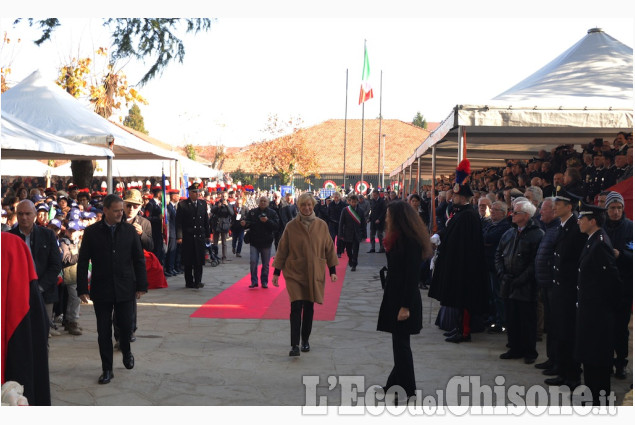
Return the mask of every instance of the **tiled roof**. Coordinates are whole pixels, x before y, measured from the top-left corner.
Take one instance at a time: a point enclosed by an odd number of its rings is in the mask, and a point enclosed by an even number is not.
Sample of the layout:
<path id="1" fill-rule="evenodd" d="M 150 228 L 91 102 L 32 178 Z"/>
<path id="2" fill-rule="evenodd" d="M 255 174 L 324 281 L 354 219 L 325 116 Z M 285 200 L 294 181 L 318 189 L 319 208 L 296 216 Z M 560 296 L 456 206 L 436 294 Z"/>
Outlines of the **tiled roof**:
<path id="1" fill-rule="evenodd" d="M 308 145 L 315 151 L 319 165 L 319 174 L 342 173 L 344 168 L 344 132 L 345 120 L 333 119 L 302 130 Z M 385 119 L 381 123 L 381 133 L 386 135 L 385 142 L 385 170 L 389 172 L 402 164 L 429 135 L 430 131 L 399 120 Z M 361 168 L 361 152 L 362 120 L 346 120 L 346 173 L 352 174 L 359 173 Z M 379 137 L 379 119 L 373 119 L 364 121 L 364 174 L 376 174 L 378 169 Z M 232 172 L 239 168 L 246 172 L 253 172 L 249 160 L 250 153 L 255 146 L 249 145 L 234 153 L 229 152 L 223 166 L 223 172 Z M 434 124 L 429 122 L 429 127 Z"/>

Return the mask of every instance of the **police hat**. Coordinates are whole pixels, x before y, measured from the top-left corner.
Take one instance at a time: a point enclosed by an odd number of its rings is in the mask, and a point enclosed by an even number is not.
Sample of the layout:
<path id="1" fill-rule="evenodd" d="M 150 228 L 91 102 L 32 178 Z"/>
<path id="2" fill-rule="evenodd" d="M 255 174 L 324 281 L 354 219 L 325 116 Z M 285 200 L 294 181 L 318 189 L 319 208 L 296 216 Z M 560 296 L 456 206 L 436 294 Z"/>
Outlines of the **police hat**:
<path id="1" fill-rule="evenodd" d="M 187 187 L 188 191 L 198 191 L 200 190 L 198 182 L 193 182 L 188 188 Z"/>
<path id="2" fill-rule="evenodd" d="M 594 205 L 587 204 L 583 203 L 580 208 L 580 211 L 578 215 L 578 218 L 586 217 L 590 219 L 593 218 L 598 219 L 602 217 L 606 210 L 606 208 Z"/>

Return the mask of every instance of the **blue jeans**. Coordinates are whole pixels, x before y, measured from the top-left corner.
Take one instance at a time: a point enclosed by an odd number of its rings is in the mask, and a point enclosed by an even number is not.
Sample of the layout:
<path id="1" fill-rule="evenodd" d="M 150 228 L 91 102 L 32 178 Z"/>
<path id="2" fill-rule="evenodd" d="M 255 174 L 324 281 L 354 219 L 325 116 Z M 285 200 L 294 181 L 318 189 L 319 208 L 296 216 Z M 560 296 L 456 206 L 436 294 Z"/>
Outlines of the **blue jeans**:
<path id="1" fill-rule="evenodd" d="M 244 230 L 245 229 L 241 228 L 236 230 L 232 230 L 232 247 L 236 253 L 240 254 L 242 249 L 243 243 L 244 234 Z"/>
<path id="2" fill-rule="evenodd" d="M 258 285 L 258 278 L 257 274 L 258 264 L 259 256 L 262 263 L 261 277 L 260 278 L 261 284 L 268 284 L 269 262 L 270 262 L 271 246 L 264 248 L 257 248 L 253 246 L 250 246 L 250 261 L 251 283 L 253 285 Z"/>

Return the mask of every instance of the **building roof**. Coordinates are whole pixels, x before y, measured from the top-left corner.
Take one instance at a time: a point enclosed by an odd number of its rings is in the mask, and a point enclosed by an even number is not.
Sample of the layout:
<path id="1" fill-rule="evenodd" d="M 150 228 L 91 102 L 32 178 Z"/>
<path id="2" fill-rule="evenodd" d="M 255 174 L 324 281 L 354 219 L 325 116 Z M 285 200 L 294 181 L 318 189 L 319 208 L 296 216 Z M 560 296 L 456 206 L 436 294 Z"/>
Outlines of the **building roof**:
<path id="1" fill-rule="evenodd" d="M 341 174 L 344 170 L 344 134 L 345 120 L 339 119 L 332 119 L 302 130 L 305 139 L 308 145 L 314 150 L 320 165 L 318 170 L 319 174 Z M 390 119 L 383 119 L 381 123 L 381 133 L 386 135 L 384 155 L 385 169 L 388 172 L 404 162 L 429 135 L 429 131 L 400 120 Z M 360 174 L 361 164 L 361 152 L 362 120 L 346 120 L 346 174 Z M 364 174 L 376 174 L 378 170 L 379 136 L 379 119 L 373 119 L 364 121 Z M 222 168 L 224 172 L 231 172 L 240 168 L 243 172 L 254 173 L 248 159 L 256 145 L 252 144 L 245 147 L 236 152 L 228 152 Z"/>

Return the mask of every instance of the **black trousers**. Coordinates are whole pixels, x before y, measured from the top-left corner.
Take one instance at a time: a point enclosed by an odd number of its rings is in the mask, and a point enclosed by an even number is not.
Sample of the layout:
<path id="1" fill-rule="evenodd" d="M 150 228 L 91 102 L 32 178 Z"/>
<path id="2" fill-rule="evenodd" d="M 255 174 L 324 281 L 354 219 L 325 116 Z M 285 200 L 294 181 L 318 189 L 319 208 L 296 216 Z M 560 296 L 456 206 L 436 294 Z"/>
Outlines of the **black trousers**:
<path id="1" fill-rule="evenodd" d="M 614 366 L 626 366 L 628 354 L 629 324 L 632 313 L 632 297 L 629 298 L 624 300 L 618 306 L 615 317 L 615 331 L 614 346 L 615 353 Z"/>
<path id="2" fill-rule="evenodd" d="M 602 395 L 605 397 L 609 396 L 611 386 L 610 384 L 611 380 L 612 366 L 610 363 L 600 365 L 594 364 L 583 363 L 583 369 L 584 383 L 591 391 L 593 398 L 593 406 L 600 406 L 600 393 L 603 389 L 606 392 Z M 604 405 L 607 404 L 606 398 L 604 398 Z"/>
<path id="3" fill-rule="evenodd" d="M 576 383 L 580 381 L 581 370 L 580 369 L 580 363 L 576 361 L 574 355 L 576 327 L 576 309 L 575 300 L 569 290 L 557 286 L 553 288 L 554 302 L 555 307 L 552 310 L 552 317 L 554 317 L 554 325 L 556 346 L 555 350 L 556 356 L 556 362 L 559 372 L 559 376 L 563 378 L 569 383 Z"/>
<path id="4" fill-rule="evenodd" d="M 130 336 L 132 332 L 132 315 L 134 300 L 119 302 L 93 302 L 96 317 L 99 349 L 102 365 L 102 370 L 113 370 L 113 344 L 112 340 L 113 314 L 113 310 L 118 324 L 120 335 L 120 348 L 122 353 L 126 354 L 130 352 Z"/>
<path id="5" fill-rule="evenodd" d="M 506 311 L 507 317 L 507 325 L 508 339 L 511 351 L 515 354 L 530 358 L 535 358 L 539 355 L 536 350 L 537 307 L 536 302 L 507 299 Z"/>
<path id="6" fill-rule="evenodd" d="M 392 346 L 393 350 L 394 366 L 387 380 L 386 386 L 386 390 L 395 385 L 400 386 L 405 392 L 408 397 L 415 395 L 416 386 L 412 353 L 410 345 L 410 334 L 406 333 L 392 333 Z"/>
<path id="7" fill-rule="evenodd" d="M 553 288 L 549 287 L 540 288 L 543 296 L 544 314 L 544 319 L 546 335 L 546 350 L 548 359 L 555 363 L 553 365 L 557 367 L 557 358 L 556 349 L 557 335 L 555 330 L 556 322 L 553 316 L 554 310 L 558 307 L 556 306 L 553 294 Z"/>
<path id="8" fill-rule="evenodd" d="M 183 265 L 185 279 L 186 283 L 186 287 L 196 287 L 202 281 L 203 265 Z"/>
<path id="9" fill-rule="evenodd" d="M 314 311 L 314 302 L 299 300 L 291 302 L 290 322 L 291 332 L 291 346 L 299 345 L 301 336 L 302 342 L 308 342 L 311 333 Z"/>
<path id="10" fill-rule="evenodd" d="M 344 246 L 347 255 L 349 259 L 348 265 L 352 267 L 358 264 L 359 241 L 353 241 L 351 242 L 342 242 Z"/>
<path id="11" fill-rule="evenodd" d="M 371 249 L 375 250 L 375 235 L 377 236 L 379 243 L 379 249 L 383 251 L 383 225 L 381 224 L 375 224 L 373 220 L 370 223 L 370 241 Z"/>

